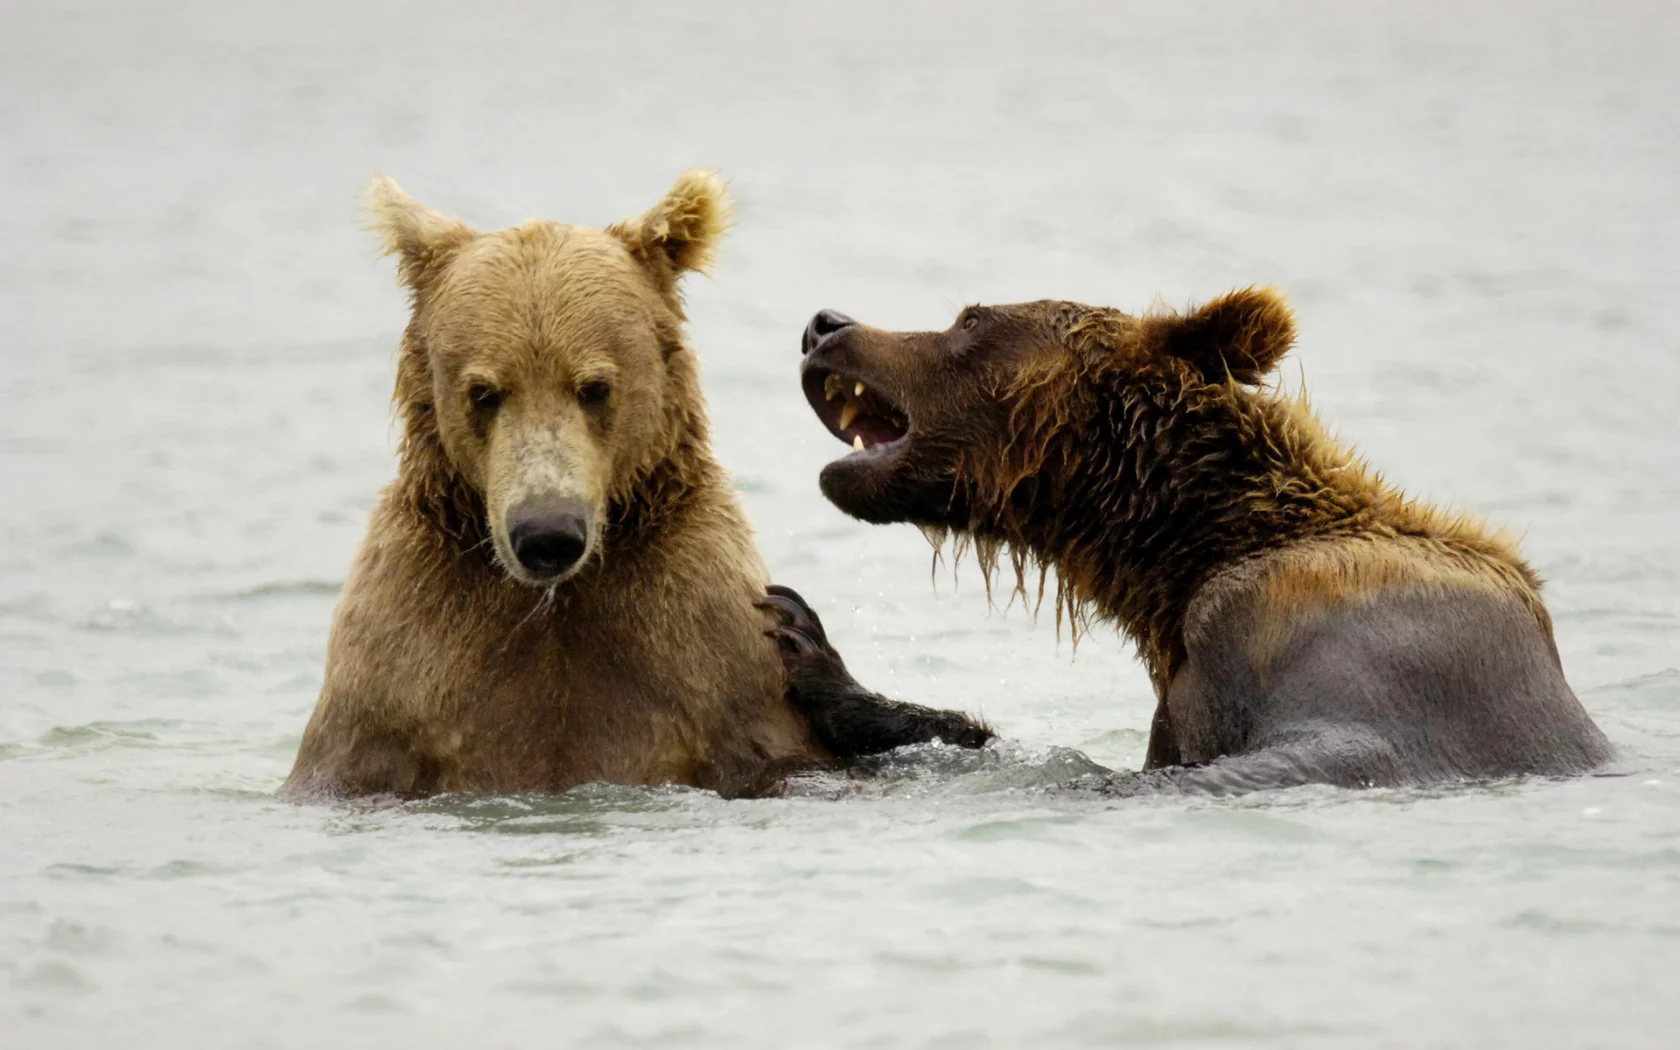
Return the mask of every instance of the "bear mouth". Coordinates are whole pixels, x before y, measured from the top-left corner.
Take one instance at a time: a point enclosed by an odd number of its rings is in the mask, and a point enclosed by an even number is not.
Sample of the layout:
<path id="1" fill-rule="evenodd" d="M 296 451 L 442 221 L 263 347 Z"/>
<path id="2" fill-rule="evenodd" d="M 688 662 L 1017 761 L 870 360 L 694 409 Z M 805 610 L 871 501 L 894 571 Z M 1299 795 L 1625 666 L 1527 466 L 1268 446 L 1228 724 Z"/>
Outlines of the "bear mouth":
<path id="1" fill-rule="evenodd" d="M 802 375 L 803 390 L 812 409 L 827 429 L 854 450 L 847 458 L 888 456 L 901 448 L 911 429 L 909 415 L 887 396 L 857 377 L 842 372 L 811 366 Z"/>

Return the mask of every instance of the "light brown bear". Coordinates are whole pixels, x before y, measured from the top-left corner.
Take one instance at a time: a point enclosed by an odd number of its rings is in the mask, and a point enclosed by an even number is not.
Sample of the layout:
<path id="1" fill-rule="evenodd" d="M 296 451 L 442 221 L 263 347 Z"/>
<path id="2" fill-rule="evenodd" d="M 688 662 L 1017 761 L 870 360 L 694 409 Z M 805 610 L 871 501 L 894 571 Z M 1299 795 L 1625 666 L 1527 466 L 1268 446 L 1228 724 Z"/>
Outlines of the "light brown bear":
<path id="1" fill-rule="evenodd" d="M 646 215 L 602 231 L 541 220 L 486 234 L 421 206 L 387 178 L 370 189 L 371 216 L 412 295 L 412 317 L 400 346 L 394 402 L 403 427 L 398 476 L 382 495 L 336 611 L 322 691 L 284 792 L 294 798 L 560 791 L 588 781 L 690 785 L 732 796 L 762 792 L 789 771 L 834 759 L 787 701 L 782 666 L 759 609 L 768 578 L 744 515 L 711 451 L 694 353 L 685 342 L 678 279 L 707 265 L 728 218 L 728 198 L 716 174 L 692 170 Z"/>

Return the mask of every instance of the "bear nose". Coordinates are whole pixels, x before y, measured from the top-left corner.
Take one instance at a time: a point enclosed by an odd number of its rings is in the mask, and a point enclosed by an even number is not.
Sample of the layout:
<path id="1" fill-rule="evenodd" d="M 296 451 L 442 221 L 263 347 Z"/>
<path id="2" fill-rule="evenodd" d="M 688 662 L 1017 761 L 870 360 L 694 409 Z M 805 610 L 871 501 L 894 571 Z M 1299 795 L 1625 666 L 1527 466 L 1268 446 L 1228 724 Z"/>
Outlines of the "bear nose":
<path id="1" fill-rule="evenodd" d="M 802 354 L 808 355 L 824 340 L 835 333 L 856 324 L 853 319 L 835 310 L 823 309 L 814 315 L 805 330 L 802 345 Z"/>
<path id="2" fill-rule="evenodd" d="M 522 502 L 509 512 L 507 522 L 508 538 L 515 557 L 521 566 L 534 577 L 544 580 L 556 578 L 576 565 L 585 553 L 588 540 L 588 510 L 579 500 L 533 500 Z"/>

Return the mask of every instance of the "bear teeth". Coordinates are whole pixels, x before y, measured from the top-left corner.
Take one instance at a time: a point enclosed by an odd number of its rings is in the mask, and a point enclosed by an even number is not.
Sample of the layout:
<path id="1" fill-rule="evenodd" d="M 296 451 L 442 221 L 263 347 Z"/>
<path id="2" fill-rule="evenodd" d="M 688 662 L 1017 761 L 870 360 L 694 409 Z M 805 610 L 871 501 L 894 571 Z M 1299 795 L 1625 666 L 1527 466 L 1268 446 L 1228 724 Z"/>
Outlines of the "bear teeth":
<path id="1" fill-rule="evenodd" d="M 832 400 L 840 395 L 840 379 L 838 375 L 830 373 L 824 380 L 824 392 L 826 400 Z"/>
<path id="2" fill-rule="evenodd" d="M 861 381 L 857 381 L 853 393 L 855 397 L 862 397 L 866 391 L 865 385 Z"/>
<path id="3" fill-rule="evenodd" d="M 848 401 L 842 408 L 838 420 L 838 428 L 842 431 L 849 428 L 859 413 L 859 407 L 857 403 Z"/>
<path id="4" fill-rule="evenodd" d="M 864 438 L 860 435 L 855 435 L 852 444 L 854 451 L 862 451 L 865 449 Z"/>

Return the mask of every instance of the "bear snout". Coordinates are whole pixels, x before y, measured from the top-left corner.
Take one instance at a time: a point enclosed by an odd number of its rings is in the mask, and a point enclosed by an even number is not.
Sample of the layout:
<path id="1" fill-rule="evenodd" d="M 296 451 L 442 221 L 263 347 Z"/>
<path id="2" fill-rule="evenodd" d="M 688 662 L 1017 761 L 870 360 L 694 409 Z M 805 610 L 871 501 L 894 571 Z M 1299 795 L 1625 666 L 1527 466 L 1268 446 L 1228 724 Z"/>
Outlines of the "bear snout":
<path id="1" fill-rule="evenodd" d="M 815 314 L 805 330 L 802 342 L 802 355 L 808 355 L 830 336 L 857 323 L 849 317 L 833 309 L 823 309 Z"/>
<path id="2" fill-rule="evenodd" d="M 511 509 L 507 516 L 508 542 L 520 566 L 533 577 L 542 582 L 552 581 L 574 568 L 586 553 L 590 530 L 589 520 L 590 510 L 582 501 L 574 499 L 535 499 L 525 501 Z"/>

